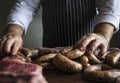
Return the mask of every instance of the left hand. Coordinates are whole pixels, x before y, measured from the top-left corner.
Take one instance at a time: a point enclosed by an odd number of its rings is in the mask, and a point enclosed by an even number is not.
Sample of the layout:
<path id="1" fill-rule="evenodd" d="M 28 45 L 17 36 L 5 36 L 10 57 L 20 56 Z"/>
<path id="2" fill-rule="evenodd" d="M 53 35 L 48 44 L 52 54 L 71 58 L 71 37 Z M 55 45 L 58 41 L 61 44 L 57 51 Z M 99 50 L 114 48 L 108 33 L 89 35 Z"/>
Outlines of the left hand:
<path id="1" fill-rule="evenodd" d="M 89 34 L 88 34 L 82 37 L 75 45 L 75 47 L 79 48 L 81 51 L 84 50 L 85 50 L 87 54 L 91 54 L 95 52 L 95 50 L 99 50 L 99 54 L 102 54 L 107 51 L 108 45 L 109 42 L 108 42 L 107 38 L 104 38 L 106 37 L 101 34 L 97 33 L 91 33 Z"/>

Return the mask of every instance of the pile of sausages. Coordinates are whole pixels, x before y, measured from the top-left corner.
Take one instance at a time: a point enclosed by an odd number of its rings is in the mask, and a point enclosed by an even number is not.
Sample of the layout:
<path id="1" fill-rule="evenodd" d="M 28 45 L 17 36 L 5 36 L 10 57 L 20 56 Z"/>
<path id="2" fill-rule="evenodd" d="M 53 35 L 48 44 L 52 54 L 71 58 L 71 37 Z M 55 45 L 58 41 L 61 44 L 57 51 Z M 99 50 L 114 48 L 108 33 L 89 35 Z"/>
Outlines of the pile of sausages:
<path id="1" fill-rule="evenodd" d="M 118 48 L 109 49 L 106 53 L 102 55 L 102 57 L 99 56 L 97 52 L 93 54 L 89 55 L 86 55 L 85 51 L 80 51 L 79 49 L 75 49 L 71 46 L 67 47 L 63 47 L 49 48 L 36 48 L 32 50 L 26 49 L 27 48 L 22 48 L 18 51 L 24 55 L 25 55 L 24 57 L 22 56 L 27 62 L 31 62 L 37 64 L 44 67 L 42 68 L 45 69 L 58 69 L 64 72 L 71 73 L 76 73 L 83 72 L 83 73 L 86 78 L 87 79 L 95 81 L 103 82 L 116 83 L 120 83 L 120 49 Z"/>

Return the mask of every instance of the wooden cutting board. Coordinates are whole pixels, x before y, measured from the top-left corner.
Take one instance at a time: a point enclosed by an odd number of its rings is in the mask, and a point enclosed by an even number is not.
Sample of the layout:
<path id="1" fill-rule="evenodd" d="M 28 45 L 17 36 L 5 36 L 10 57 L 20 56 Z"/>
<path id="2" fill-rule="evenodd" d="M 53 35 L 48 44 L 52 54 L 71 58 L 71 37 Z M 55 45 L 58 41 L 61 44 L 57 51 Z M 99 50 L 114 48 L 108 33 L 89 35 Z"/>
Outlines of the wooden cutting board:
<path id="1" fill-rule="evenodd" d="M 82 73 L 74 74 L 69 74 L 62 72 L 58 70 L 45 70 L 47 71 L 43 71 L 43 73 L 45 77 L 48 82 L 49 83 L 99 83 L 97 82 L 96 82 L 85 80 L 85 78 L 83 74 Z M 93 77 L 93 79 L 94 79 L 94 78 Z"/>

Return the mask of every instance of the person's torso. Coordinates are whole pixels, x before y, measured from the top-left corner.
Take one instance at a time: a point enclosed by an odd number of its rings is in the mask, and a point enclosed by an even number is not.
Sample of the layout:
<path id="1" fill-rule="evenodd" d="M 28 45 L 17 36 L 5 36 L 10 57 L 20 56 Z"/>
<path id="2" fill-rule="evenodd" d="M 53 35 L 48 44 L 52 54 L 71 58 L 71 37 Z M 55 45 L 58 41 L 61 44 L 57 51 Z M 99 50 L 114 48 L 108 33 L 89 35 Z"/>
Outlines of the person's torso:
<path id="1" fill-rule="evenodd" d="M 94 18 L 96 14 L 96 10 L 95 1 L 93 0 L 42 0 L 41 2 L 43 9 L 42 19 L 43 23 L 43 46 L 48 47 L 68 46 L 76 43 L 74 42 L 76 42 L 84 35 L 91 32 L 93 29 L 93 24 Z"/>

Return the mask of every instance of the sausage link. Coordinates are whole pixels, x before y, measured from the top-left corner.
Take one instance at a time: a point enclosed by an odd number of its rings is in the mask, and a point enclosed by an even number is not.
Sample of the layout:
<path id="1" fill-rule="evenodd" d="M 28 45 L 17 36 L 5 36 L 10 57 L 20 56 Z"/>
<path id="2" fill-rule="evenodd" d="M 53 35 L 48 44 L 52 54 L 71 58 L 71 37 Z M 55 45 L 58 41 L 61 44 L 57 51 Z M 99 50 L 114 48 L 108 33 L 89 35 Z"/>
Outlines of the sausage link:
<path id="1" fill-rule="evenodd" d="M 40 48 L 36 48 L 39 52 L 38 56 L 39 54 L 39 56 L 46 55 L 52 53 L 58 53 L 60 52 L 56 49 L 54 48 L 50 48 L 42 47 Z"/>
<path id="2" fill-rule="evenodd" d="M 56 55 L 53 60 L 54 65 L 61 70 L 65 72 L 74 73 L 81 72 L 82 69 L 82 65 L 81 64 L 76 62 L 69 59 L 63 55 L 59 54 L 60 55 Z"/>
<path id="3" fill-rule="evenodd" d="M 83 55 L 85 52 L 83 51 L 78 50 L 80 49 L 74 49 L 76 50 L 69 51 L 63 54 L 64 55 L 68 58 L 71 59 L 76 59 Z"/>
<path id="4" fill-rule="evenodd" d="M 88 57 L 90 64 L 99 64 L 104 63 L 102 61 L 97 58 L 94 54 L 90 54 L 92 55 L 88 55 Z"/>
<path id="5" fill-rule="evenodd" d="M 90 66 L 88 57 L 84 55 L 80 57 L 75 60 L 77 62 L 81 63 L 83 67 L 83 69 L 84 69 Z"/>
<path id="6" fill-rule="evenodd" d="M 87 76 L 87 79 L 99 82 L 104 82 L 115 83 L 116 79 L 116 78 L 120 76 L 120 70 L 118 69 L 113 69 L 109 66 L 105 64 L 100 64 L 96 65 L 93 65 L 85 69 L 84 72 L 85 76 Z"/>
<path id="7" fill-rule="evenodd" d="M 31 62 L 31 58 L 22 54 L 22 53 L 19 52 L 16 54 L 17 58 L 18 58 L 23 61 L 26 62 Z"/>
<path id="8" fill-rule="evenodd" d="M 120 50 L 114 50 L 110 52 L 109 52 L 106 57 L 105 59 L 106 63 L 114 67 L 119 68 L 120 68 L 120 60 L 119 62 L 120 58 Z"/>
<path id="9" fill-rule="evenodd" d="M 68 46 L 66 47 L 55 47 L 56 51 L 57 49 L 59 53 L 63 54 L 72 50 L 73 50 L 73 46 Z"/>
<path id="10" fill-rule="evenodd" d="M 57 54 L 56 53 L 52 53 L 50 54 L 44 55 L 37 58 L 35 62 L 38 63 L 44 62 L 48 62 L 52 60 Z"/>
<path id="11" fill-rule="evenodd" d="M 24 55 L 29 57 L 32 56 L 32 51 L 27 48 L 22 47 L 19 49 L 19 53 L 20 52 Z"/>

